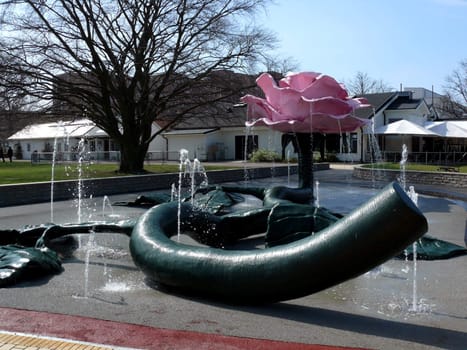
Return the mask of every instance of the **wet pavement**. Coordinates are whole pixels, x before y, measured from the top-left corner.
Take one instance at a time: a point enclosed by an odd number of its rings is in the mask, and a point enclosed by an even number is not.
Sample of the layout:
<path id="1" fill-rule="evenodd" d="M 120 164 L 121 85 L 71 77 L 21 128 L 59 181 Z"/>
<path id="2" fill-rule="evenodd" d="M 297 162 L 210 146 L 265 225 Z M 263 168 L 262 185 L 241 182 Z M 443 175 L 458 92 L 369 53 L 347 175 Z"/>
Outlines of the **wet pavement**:
<path id="1" fill-rule="evenodd" d="M 89 235 L 76 236 L 74 249 L 62 249 L 64 271 L 59 275 L 0 289 L 0 330 L 38 334 L 40 326 L 33 326 L 31 314 L 13 315 L 10 310 L 25 312 L 39 312 L 43 324 L 57 315 L 63 315 L 115 323 L 111 328 L 117 325 L 148 327 L 153 330 L 174 331 L 171 338 L 153 332 L 153 337 L 163 337 L 164 343 L 141 341 L 124 342 L 132 336 L 120 337 L 100 328 L 84 327 L 85 321 L 50 321 L 49 335 L 82 340 L 94 343 L 149 349 L 208 348 L 273 348 L 273 343 L 280 348 L 315 344 L 377 349 L 464 349 L 467 342 L 467 278 L 467 256 L 435 261 L 418 261 L 415 275 L 413 262 L 394 259 L 357 278 L 307 297 L 269 305 L 252 306 L 232 305 L 186 296 L 170 294 L 150 283 L 134 265 L 128 250 L 128 237 L 116 234 L 98 234 L 95 245 L 87 248 Z M 458 199 L 464 193 L 455 189 L 420 186 L 419 207 L 428 219 L 430 235 L 465 247 L 467 232 L 467 203 Z M 351 170 L 342 167 L 315 173 L 319 184 L 319 205 L 341 213 L 346 213 L 376 193 L 381 185 L 352 178 Z M 1 208 L 0 228 L 16 228 L 50 221 L 51 203 Z M 105 218 L 134 218 L 140 216 L 144 209 L 104 206 L 102 198 L 86 199 L 86 208 L 82 214 L 85 220 L 93 221 Z M 75 222 L 77 213 L 76 201 L 54 203 L 54 221 L 58 223 Z M 294 184 L 295 178 L 270 178 L 251 185 Z M 255 345 L 248 343 L 218 342 L 218 336 L 261 341 Z M 111 196 L 110 202 L 133 200 L 137 194 Z M 456 193 L 456 199 L 423 195 L 423 191 L 442 194 Z M 54 332 L 50 330 L 62 323 L 69 326 Z M 185 338 L 178 332 L 187 332 L 199 336 Z M 417 288 L 414 294 L 414 274 Z M 28 316 L 32 325 L 28 329 Z M 177 342 L 184 338 L 183 346 Z"/>

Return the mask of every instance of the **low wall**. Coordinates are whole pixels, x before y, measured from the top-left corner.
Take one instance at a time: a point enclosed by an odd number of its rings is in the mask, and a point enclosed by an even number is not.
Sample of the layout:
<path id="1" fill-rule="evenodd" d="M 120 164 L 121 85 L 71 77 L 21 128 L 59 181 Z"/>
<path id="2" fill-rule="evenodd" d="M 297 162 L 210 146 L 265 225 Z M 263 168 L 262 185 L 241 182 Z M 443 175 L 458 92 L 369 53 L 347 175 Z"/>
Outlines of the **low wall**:
<path id="1" fill-rule="evenodd" d="M 94 179 L 86 179 L 82 180 L 82 185 L 83 197 L 109 195 L 150 191 L 166 189 L 169 190 L 173 183 L 178 183 L 178 173 L 170 173 L 168 174 L 153 174 Z M 43 182 L 39 183 L 33 183 L 10 185 L 0 185 L 0 207 L 38 203 L 50 201 L 51 195 L 51 186 L 50 182 Z M 276 165 L 271 167 L 243 168 L 224 170 L 208 171 L 207 175 L 210 184 L 242 181 L 246 179 L 250 180 L 280 176 L 287 176 L 290 169 L 290 174 L 297 174 L 297 165 L 289 166 Z M 73 199 L 78 197 L 77 191 L 78 185 L 78 180 L 71 181 L 55 181 L 53 192 L 54 201 Z M 325 163 L 319 163 L 314 165 L 316 170 L 322 170 L 329 169 L 329 164 Z"/>
<path id="2" fill-rule="evenodd" d="M 467 188 L 467 174 L 451 172 L 432 172 L 414 171 L 406 170 L 406 179 L 407 183 L 415 183 L 431 185 L 443 185 L 461 188 Z M 366 180 L 389 181 L 397 180 L 400 176 L 400 170 L 382 170 L 367 168 L 360 166 L 354 168 L 353 176 L 357 178 Z"/>

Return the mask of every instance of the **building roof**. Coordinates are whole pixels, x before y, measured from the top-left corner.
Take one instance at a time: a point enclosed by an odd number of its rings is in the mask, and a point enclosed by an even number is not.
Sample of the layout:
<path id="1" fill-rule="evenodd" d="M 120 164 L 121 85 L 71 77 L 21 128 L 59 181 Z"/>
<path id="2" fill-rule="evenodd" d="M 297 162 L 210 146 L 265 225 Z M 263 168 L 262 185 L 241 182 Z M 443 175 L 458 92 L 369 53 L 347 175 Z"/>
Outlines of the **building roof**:
<path id="1" fill-rule="evenodd" d="M 368 119 L 372 117 L 376 114 L 383 108 L 396 98 L 398 93 L 396 92 L 386 92 L 382 93 L 377 93 L 367 94 L 360 96 L 356 97 L 363 97 L 367 99 L 371 107 L 360 108 L 355 111 L 355 116 L 362 118 Z"/>
<path id="2" fill-rule="evenodd" d="M 194 129 L 216 129 L 228 127 L 245 127 L 247 109 L 246 105 L 221 102 L 205 108 L 205 113 L 201 114 L 197 114 L 191 117 L 186 117 L 169 131 L 175 130 Z"/>
<path id="3" fill-rule="evenodd" d="M 412 98 L 412 91 L 397 91 L 395 92 L 391 92 L 367 94 L 357 97 L 363 97 L 367 99 L 371 107 L 362 108 L 355 110 L 355 115 L 360 118 L 364 118 L 368 119 L 371 118 L 381 110 L 396 110 L 415 109 L 419 107 L 424 101 L 423 99 L 416 99 Z"/>
<path id="4" fill-rule="evenodd" d="M 388 106 L 387 110 L 393 110 L 412 109 L 416 109 L 423 101 L 423 99 L 414 99 L 410 96 L 406 96 L 402 95 L 403 96 L 398 96 L 398 98 Z"/>
<path id="5" fill-rule="evenodd" d="M 207 128 L 205 129 L 175 129 L 171 131 L 163 133 L 165 135 L 195 135 L 206 134 L 220 130 L 217 128 Z"/>
<path id="6" fill-rule="evenodd" d="M 77 121 L 59 122 L 33 124 L 25 127 L 8 138 L 8 140 L 17 140 L 40 139 L 48 139 L 72 137 L 72 138 L 91 137 L 105 137 L 108 135 L 99 128 L 91 121 L 87 119 L 75 120 Z"/>

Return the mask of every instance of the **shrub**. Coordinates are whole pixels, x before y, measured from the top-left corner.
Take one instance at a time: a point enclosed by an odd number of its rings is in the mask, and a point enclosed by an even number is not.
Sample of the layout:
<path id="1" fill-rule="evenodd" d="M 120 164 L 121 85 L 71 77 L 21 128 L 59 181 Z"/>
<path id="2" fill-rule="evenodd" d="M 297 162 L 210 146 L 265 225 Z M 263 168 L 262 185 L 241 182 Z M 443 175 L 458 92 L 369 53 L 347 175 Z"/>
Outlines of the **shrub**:
<path id="1" fill-rule="evenodd" d="M 336 154 L 332 153 L 328 153 L 326 156 L 326 161 L 331 162 L 339 162 L 339 160 Z"/>
<path id="2" fill-rule="evenodd" d="M 272 162 L 281 161 L 281 156 L 278 154 L 276 152 L 264 149 L 259 149 L 255 151 L 250 155 L 250 161 L 255 162 Z"/>

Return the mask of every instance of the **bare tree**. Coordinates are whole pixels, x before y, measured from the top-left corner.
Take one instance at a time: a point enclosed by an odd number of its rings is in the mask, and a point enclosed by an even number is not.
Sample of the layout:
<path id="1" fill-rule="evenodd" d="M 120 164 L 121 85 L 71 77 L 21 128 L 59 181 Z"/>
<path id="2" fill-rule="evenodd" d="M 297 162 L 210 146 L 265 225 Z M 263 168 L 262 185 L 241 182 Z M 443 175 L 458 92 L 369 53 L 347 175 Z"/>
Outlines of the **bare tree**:
<path id="1" fill-rule="evenodd" d="M 49 103 L 49 107 L 54 110 L 66 109 L 77 115 L 85 113 L 119 145 L 121 153 L 120 172 L 143 172 L 144 160 L 149 144 L 156 136 L 189 117 L 195 116 L 221 101 L 234 100 L 233 96 L 254 85 L 254 81 L 243 76 L 234 84 L 219 78 L 218 71 L 253 72 L 275 42 L 275 38 L 265 30 L 251 25 L 250 16 L 267 4 L 268 0 L 3 0 L 0 4 L 4 43 L 2 53 L 17 64 L 8 66 L 9 73 L 27 75 L 30 83 L 23 87 L 27 93 Z M 159 121 L 162 129 L 154 133 L 150 129 L 154 121 Z"/>
<path id="2" fill-rule="evenodd" d="M 441 106 L 439 107 L 442 111 L 455 118 L 467 118 L 467 59 L 465 59 L 460 62 L 459 67 L 452 72 L 446 79 L 445 92 L 445 97 L 441 101 Z"/>
<path id="3" fill-rule="evenodd" d="M 11 73 L 7 66 L 14 64 L 14 62 L 7 60 L 4 56 L 0 54 L 0 147 L 7 137 L 9 137 L 14 132 L 18 130 L 14 127 L 24 127 L 24 120 L 30 115 L 36 116 L 31 110 L 33 106 L 33 102 L 30 97 L 25 93 L 24 88 L 17 88 L 17 86 L 26 86 L 29 84 L 28 77 L 22 74 Z"/>
<path id="4" fill-rule="evenodd" d="M 7 60 L 7 58 L 0 54 L 0 111 L 14 112 L 28 109 L 32 102 L 29 98 L 23 87 L 29 85 L 28 77 L 23 74 L 12 73 L 8 67 L 15 64 L 14 62 Z"/>
<path id="5" fill-rule="evenodd" d="M 347 89 L 350 95 L 358 95 L 358 96 L 371 93 L 377 93 L 393 91 L 394 89 L 392 88 L 382 80 L 376 80 L 368 76 L 368 74 L 360 71 L 358 71 L 355 75 L 353 79 L 345 83 Z"/>
<path id="6" fill-rule="evenodd" d="M 266 56 L 262 58 L 267 72 L 276 72 L 283 76 L 288 72 L 297 71 L 299 67 L 299 63 L 293 58 L 289 57 L 282 59 L 278 59 L 275 57 Z"/>

